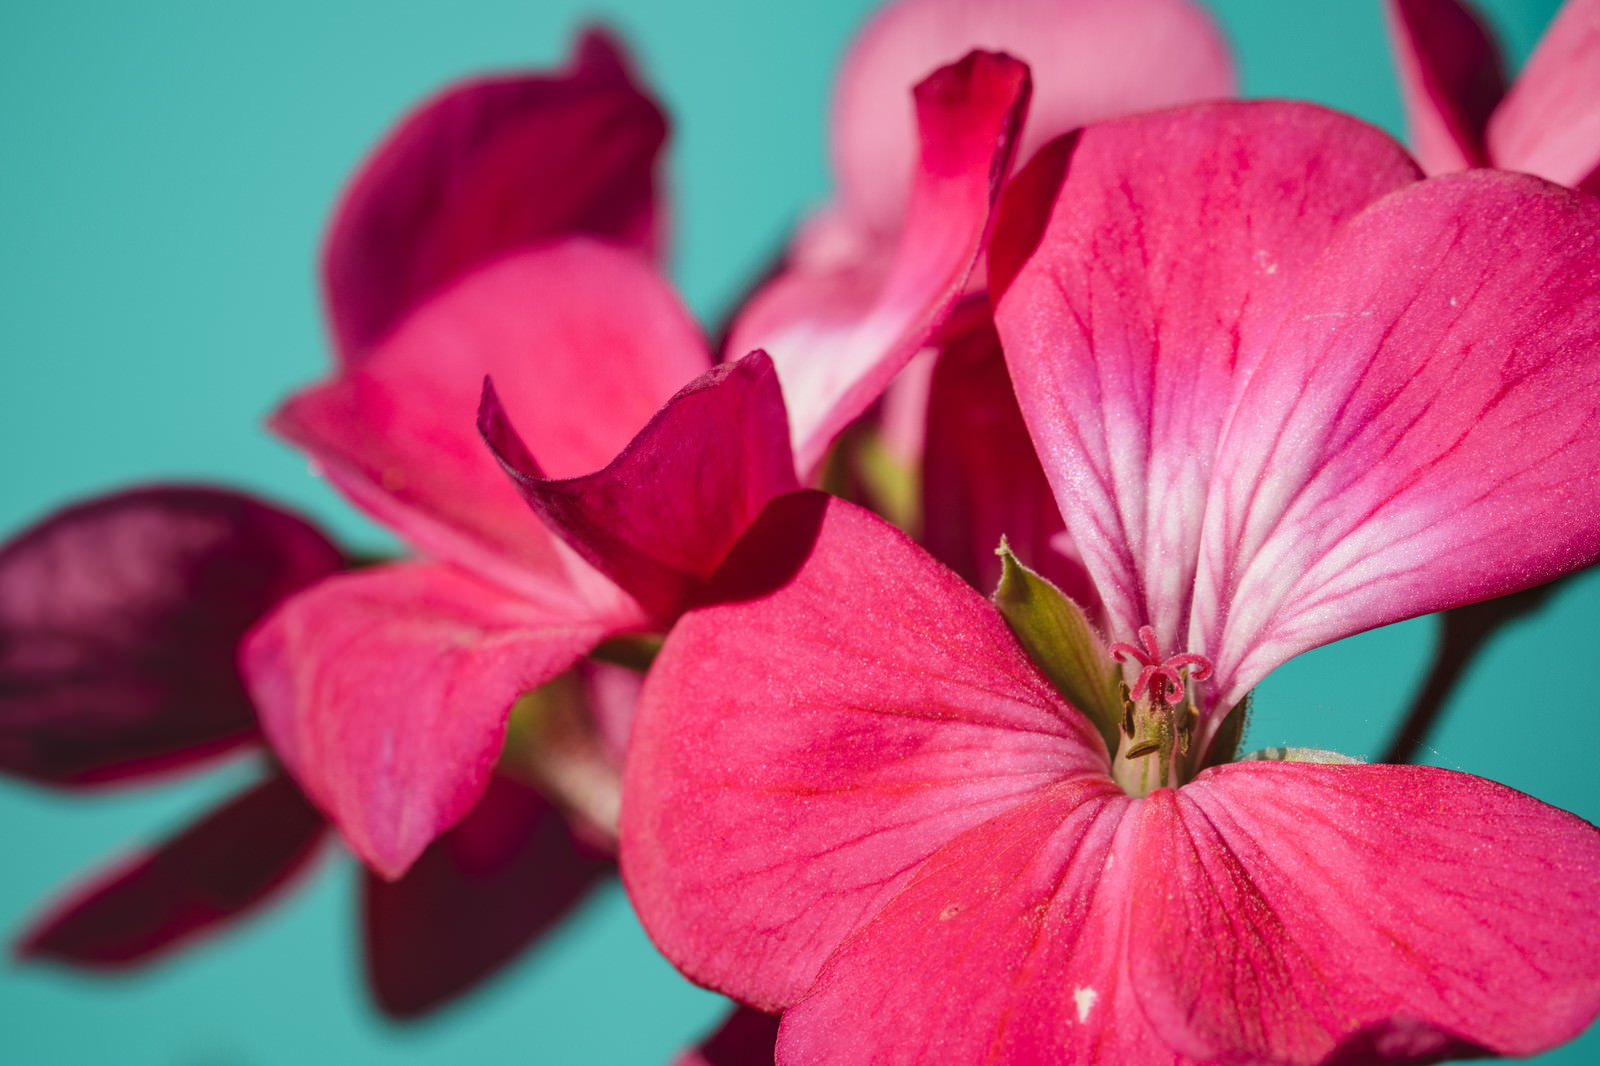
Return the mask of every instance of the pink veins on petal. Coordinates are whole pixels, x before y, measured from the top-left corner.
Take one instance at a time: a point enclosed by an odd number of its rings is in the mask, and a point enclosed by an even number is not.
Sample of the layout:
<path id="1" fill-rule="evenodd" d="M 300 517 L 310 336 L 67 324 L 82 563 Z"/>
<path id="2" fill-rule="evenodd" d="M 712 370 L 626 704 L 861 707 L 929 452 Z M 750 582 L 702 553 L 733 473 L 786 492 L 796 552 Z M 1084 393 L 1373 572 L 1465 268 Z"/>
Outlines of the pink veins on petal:
<path id="1" fill-rule="evenodd" d="M 1137 702 L 1157 678 L 1164 678 L 1167 685 L 1155 687 L 1156 698 L 1173 705 L 1183 700 L 1184 683 L 1179 670 L 1188 667 L 1193 668 L 1191 676 L 1197 681 L 1204 680 L 1212 674 L 1213 664 L 1206 656 L 1195 653 L 1184 653 L 1166 658 L 1162 656 L 1156 632 L 1150 625 L 1140 626 L 1139 637 L 1144 649 L 1125 642 L 1114 642 L 1108 650 L 1117 662 L 1137 661 L 1143 668 L 1130 691 L 1131 697 Z"/>

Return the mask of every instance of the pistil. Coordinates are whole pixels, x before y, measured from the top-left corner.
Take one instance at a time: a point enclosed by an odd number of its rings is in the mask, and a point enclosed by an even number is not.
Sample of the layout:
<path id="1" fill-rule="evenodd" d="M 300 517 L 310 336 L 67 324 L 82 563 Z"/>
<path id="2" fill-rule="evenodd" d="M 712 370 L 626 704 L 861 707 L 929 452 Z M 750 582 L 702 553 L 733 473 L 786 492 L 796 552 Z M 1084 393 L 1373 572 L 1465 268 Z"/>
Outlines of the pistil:
<path id="1" fill-rule="evenodd" d="M 1199 713 L 1188 698 L 1188 681 L 1204 681 L 1212 675 L 1213 665 L 1206 656 L 1190 652 L 1163 657 L 1155 630 L 1147 625 L 1139 628 L 1140 647 L 1122 641 L 1111 645 L 1108 653 L 1119 663 L 1137 662 L 1142 667 L 1131 688 L 1123 685 L 1124 711 L 1120 742 L 1113 766 L 1113 776 L 1131 796 L 1144 796 L 1157 788 L 1184 783 L 1191 741 L 1198 723 Z"/>

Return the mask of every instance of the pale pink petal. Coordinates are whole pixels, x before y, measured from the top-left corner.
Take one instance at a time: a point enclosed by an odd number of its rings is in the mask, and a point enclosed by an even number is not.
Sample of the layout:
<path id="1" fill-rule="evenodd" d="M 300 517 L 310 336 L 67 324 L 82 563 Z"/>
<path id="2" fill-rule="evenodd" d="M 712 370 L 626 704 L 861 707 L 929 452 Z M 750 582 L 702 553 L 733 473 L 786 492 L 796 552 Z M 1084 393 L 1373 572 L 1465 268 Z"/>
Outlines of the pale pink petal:
<path id="1" fill-rule="evenodd" d="M 975 51 L 960 62 L 940 69 L 919 84 L 914 92 L 921 149 L 905 227 L 897 243 L 871 255 L 850 257 L 828 266 L 797 265 L 758 294 L 735 324 L 728 350 L 738 356 L 758 347 L 770 352 L 777 366 L 789 412 L 797 462 L 803 476 L 813 470 L 836 434 L 869 406 L 922 345 L 956 300 L 977 258 L 1000 184 L 1009 170 L 1015 139 L 1026 110 L 1029 88 L 1027 67 L 1005 56 Z"/>
<path id="2" fill-rule="evenodd" d="M 1564 185 L 1600 193 L 1600 0 L 1567 0 L 1488 124 L 1488 147 L 1494 167 L 1531 173 Z"/>
<path id="3" fill-rule="evenodd" d="M 591 563 L 639 601 L 657 620 L 670 620 L 690 605 L 729 549 L 772 497 L 797 489 L 782 396 L 771 360 L 759 350 L 739 361 L 711 369 L 672 398 L 607 467 L 592 474 L 564 480 L 547 477 L 500 402 L 494 382 L 486 385 L 478 423 L 484 439 L 532 510 Z"/>
<path id="4" fill-rule="evenodd" d="M 1027 802 L 967 831 L 934 854 L 888 904 L 832 956 L 811 993 L 785 1015 L 777 1044 L 780 1064 L 1069 1063 L 1186 1064 L 1157 1038 L 1138 1007 L 1128 978 L 1125 946 L 1128 899 L 1141 893 L 1132 854 L 1140 802 L 1128 799 L 1108 778 L 1091 775 L 1045 788 Z"/>
<path id="5" fill-rule="evenodd" d="M 1377 1052 L 1366 1062 L 1418 1061 L 1396 1052 L 1428 1050 L 1456 1055 L 1476 1047 L 1500 1055 L 1531 1055 L 1578 1035 L 1600 1010 L 1600 833 L 1577 817 L 1486 780 L 1435 768 L 1246 762 L 1207 772 L 1181 790 L 1153 793 L 1143 811 L 1132 881 L 1161 889 L 1134 895 L 1128 951 L 1135 991 L 1157 1031 L 1180 1052 L 1207 1060 L 1312 1064 L 1350 1040 Z"/>
<path id="6" fill-rule="evenodd" d="M 1021 561 L 1053 582 L 1094 617 L 1100 610 L 1099 597 L 1080 563 L 1056 549 L 1056 538 L 1064 534 L 1064 524 L 1023 421 L 987 307 L 982 304 L 957 312 L 941 331 L 941 343 L 926 410 L 927 437 L 922 465 L 922 543 L 935 556 L 987 595 L 995 591 L 1002 569 L 996 550 L 1003 536 Z"/>
<path id="7" fill-rule="evenodd" d="M 1216 462 L 1191 621 L 1192 647 L 1216 661 L 1215 701 L 1229 706 L 1279 663 L 1310 648 L 1375 626 L 1519 590 L 1590 564 L 1600 552 L 1600 319 L 1600 201 L 1526 176 L 1475 170 L 1429 180 L 1388 197 L 1350 224 L 1311 271 L 1238 406 Z"/>
<path id="8" fill-rule="evenodd" d="M 1259 361 L 1307 269 L 1339 225 L 1380 195 L 1417 179 L 1416 167 L 1390 138 L 1359 121 L 1306 104 L 1264 102 L 1208 105 L 1102 124 L 1041 153 L 1008 193 L 990 252 L 991 294 L 997 297 L 996 321 L 1019 402 L 1069 530 L 1105 603 L 1111 640 L 1128 640 L 1147 623 L 1171 652 L 1196 651 L 1186 631 L 1205 501 L 1219 439 L 1235 397 Z"/>
<path id="9" fill-rule="evenodd" d="M 556 73 L 491 78 L 455 86 L 408 115 L 366 162 L 346 192 L 329 230 L 323 258 L 325 296 L 337 346 L 346 364 L 358 363 L 383 341 L 411 311 L 464 274 L 514 250 L 567 234 L 590 234 L 651 251 L 659 242 L 654 163 L 666 136 L 666 120 L 659 108 L 634 82 L 619 45 L 602 32 L 584 35 L 567 70 Z"/>
<path id="10" fill-rule="evenodd" d="M 240 920 L 272 898 L 312 862 L 327 825 L 288 778 L 274 772 L 150 851 L 120 862 L 70 892 L 21 936 L 16 951 L 21 958 L 95 969 L 117 969 L 145 964 L 227 924 Z"/>
<path id="11" fill-rule="evenodd" d="M 482 794 L 502 747 L 508 715 L 516 698 L 563 672 L 600 639 L 605 629 L 595 622 L 576 622 L 439 565 L 401 563 L 331 579 L 288 601 L 249 635 L 240 659 L 265 730 L 277 754 L 315 803 L 337 824 L 356 853 L 385 877 L 399 877 L 435 837 L 465 816 Z"/>
<path id="12" fill-rule="evenodd" d="M 863 227 L 887 236 L 899 232 L 912 183 L 917 150 L 917 127 L 907 90 L 929 73 L 977 48 L 1006 53 L 1030 65 L 1034 93 L 1017 158 L 1026 161 L 1045 141 L 1092 122 L 1196 100 L 1228 96 L 1235 90 L 1232 64 L 1219 29 L 1200 5 L 1183 0 L 905 0 L 880 9 L 861 33 L 844 62 L 833 107 L 833 155 L 843 208 Z"/>
<path id="13" fill-rule="evenodd" d="M 617 592 L 551 536 L 523 503 L 473 429 L 484 376 L 492 374 L 515 423 L 553 476 L 568 477 L 597 470 L 609 463 L 666 400 L 711 364 L 703 340 L 670 286 L 640 256 L 575 238 L 500 260 L 431 300 L 359 368 L 292 398 L 275 418 L 275 428 L 311 452 L 345 493 L 426 553 L 457 563 L 524 595 L 550 602 L 592 602 L 598 609 L 619 610 Z"/>
<path id="14" fill-rule="evenodd" d="M 673 629 L 646 682 L 624 777 L 621 860 L 629 893 L 653 941 L 693 979 L 766 1010 L 788 1006 L 806 991 L 829 954 L 903 885 L 928 856 L 963 831 L 1013 807 L 1052 782 L 1108 767 L 1095 729 L 1064 704 L 1024 654 L 991 604 L 882 520 L 843 501 L 803 492 L 775 500 L 730 557 L 719 590 L 739 600 L 689 613 Z"/>
<path id="15" fill-rule="evenodd" d="M 1417 159 L 1429 175 L 1488 165 L 1484 136 L 1491 114 L 1506 90 L 1504 67 L 1493 38 L 1472 10 L 1458 0 L 1386 0 L 1385 9 L 1407 121 L 1409 139 Z"/>

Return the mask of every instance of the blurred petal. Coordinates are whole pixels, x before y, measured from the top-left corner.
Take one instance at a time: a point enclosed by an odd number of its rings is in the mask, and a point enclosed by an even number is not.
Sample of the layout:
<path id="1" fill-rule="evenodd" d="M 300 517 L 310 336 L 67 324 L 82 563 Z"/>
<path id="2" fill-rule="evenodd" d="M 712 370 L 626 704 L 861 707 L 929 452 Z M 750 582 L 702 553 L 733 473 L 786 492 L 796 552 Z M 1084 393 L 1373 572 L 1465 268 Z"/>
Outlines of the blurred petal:
<path id="1" fill-rule="evenodd" d="M 1600 194 L 1600 0 L 1567 0 L 1489 123 L 1487 140 L 1494 165 L 1500 168 L 1531 173 L 1557 183 Z"/>
<path id="2" fill-rule="evenodd" d="M 547 611 L 442 566 L 404 563 L 330 579 L 285 603 L 248 637 L 240 658 L 269 740 L 307 794 L 335 822 L 359 856 L 386 878 L 399 877 L 435 837 L 465 816 L 483 793 L 503 744 L 507 718 L 515 699 L 566 670 L 602 637 L 603 627 Z"/>
<path id="3" fill-rule="evenodd" d="M 287 777 L 275 773 L 150 852 L 116 865 L 74 890 L 21 938 L 16 948 L 20 956 L 94 968 L 117 968 L 144 963 L 248 912 L 269 898 L 309 863 L 326 824 Z"/>
<path id="4" fill-rule="evenodd" d="M 719 582 L 730 592 L 753 566 L 769 577 L 785 561 L 795 576 L 767 595 L 747 584 L 742 601 L 690 612 L 673 628 L 646 681 L 624 776 L 621 859 L 629 893 L 653 941 L 691 978 L 765 1010 L 789 1006 L 804 993 L 834 948 L 899 889 L 925 859 L 952 837 L 1021 803 L 1031 792 L 1072 775 L 1108 768 L 1104 747 L 1091 725 L 1061 702 L 985 599 L 881 520 L 838 499 L 802 492 L 775 500 L 731 555 Z"/>
<path id="5" fill-rule="evenodd" d="M 0 550 L 0 770 L 54 784 L 81 784 L 158 770 L 215 753 L 255 734 L 255 717 L 235 664 L 236 645 L 248 628 L 278 601 L 343 566 L 343 554 L 316 529 L 292 515 L 239 494 L 210 488 L 172 486 L 133 490 L 70 507 L 27 530 Z"/>
<path id="6" fill-rule="evenodd" d="M 1282 661 L 1313 647 L 1379 625 L 1519 590 L 1588 565 L 1600 556 L 1600 371 L 1600 201 L 1523 175 L 1476 170 L 1429 180 L 1394 194 L 1350 223 L 1307 277 L 1236 410 L 1219 453 L 1206 518 L 1191 624 L 1193 647 L 1214 658 L 1219 703 L 1229 706 Z"/>
<path id="7" fill-rule="evenodd" d="M 774 1066 L 774 1047 L 778 1031 L 779 1017 L 744 1006 L 736 1006 L 727 1016 L 717 1031 L 695 1048 L 683 1054 L 674 1062 L 674 1066 Z"/>
<path id="8" fill-rule="evenodd" d="M 653 252 L 659 240 L 654 161 L 666 135 L 666 120 L 659 108 L 634 82 L 619 44 L 603 33 L 591 30 L 583 37 L 567 70 L 556 73 L 492 78 L 455 86 L 409 115 L 369 159 L 346 192 L 328 235 L 322 263 L 326 297 L 338 348 L 347 365 L 361 362 L 416 307 L 463 275 L 507 253 L 552 238 L 585 233 Z"/>
<path id="9" fill-rule="evenodd" d="M 658 620 L 669 621 L 686 608 L 735 542 L 771 498 L 797 488 L 781 391 L 770 358 L 756 351 L 740 361 L 713 368 L 673 397 L 612 463 L 594 474 L 563 480 L 549 478 L 518 435 L 492 383 L 485 388 L 479 420 L 481 434 L 530 507 L 593 565 L 630 593 Z"/>
<path id="10" fill-rule="evenodd" d="M 409 1018 L 429 1012 L 493 975 L 551 929 L 614 867 L 612 861 L 575 838 L 564 817 L 535 790 L 496 774 L 478 804 L 465 818 L 434 841 L 402 878 L 389 882 L 369 872 L 364 875 L 363 888 L 367 974 L 379 1006 L 392 1017 Z"/>
<path id="11" fill-rule="evenodd" d="M 311 452 L 343 491 L 425 553 L 459 564 L 541 603 L 588 603 L 601 614 L 626 609 L 614 589 L 553 538 L 517 495 L 473 428 L 484 376 L 493 375 L 505 404 L 548 470 L 557 478 L 589 473 L 608 464 L 667 399 L 712 364 L 704 342 L 670 286 L 640 256 L 576 238 L 501 260 L 434 299 L 358 369 L 292 398 L 275 418 L 275 428 Z"/>
<path id="12" fill-rule="evenodd" d="M 997 324 L 1019 403 L 1071 535 L 1105 603 L 1110 639 L 1127 640 L 1149 623 L 1165 648 L 1196 652 L 1187 633 L 1205 501 L 1219 440 L 1238 392 L 1255 369 L 1307 270 L 1342 223 L 1379 196 L 1416 180 L 1415 166 L 1390 138 L 1359 121 L 1306 104 L 1264 102 L 1204 105 L 1098 125 L 1041 153 L 1008 193 L 990 259 Z"/>
<path id="13" fill-rule="evenodd" d="M 1017 156 L 1024 161 L 1053 137 L 1092 122 L 1191 101 L 1232 95 L 1234 88 L 1232 65 L 1221 33 L 1203 8 L 1185 0 L 905 0 L 882 7 L 858 36 L 843 64 L 833 108 L 833 156 L 843 206 L 864 228 L 888 236 L 900 230 L 917 158 L 917 125 L 907 91 L 934 69 L 957 60 L 974 48 L 1006 53 L 1028 64 L 1033 77 L 1033 96 Z"/>
<path id="14" fill-rule="evenodd" d="M 1028 105 L 1028 68 L 1004 55 L 976 52 L 929 75 L 914 91 L 921 148 L 905 226 L 892 250 L 811 267 L 799 263 L 758 294 L 735 324 L 728 350 L 737 356 L 756 348 L 768 350 L 776 364 L 788 407 L 797 464 L 804 477 L 814 469 L 836 434 L 870 405 L 923 344 L 954 303 L 976 261 L 1000 185 L 1009 171 L 1016 138 Z"/>
<path id="15" fill-rule="evenodd" d="M 1128 986 L 1125 951 L 1128 899 L 1137 892 L 1132 857 L 1138 806 L 1106 777 L 1093 775 L 1055 784 L 949 842 L 920 867 L 910 882 L 832 956 L 812 992 L 785 1015 L 778 1046 L 785 1063 L 906 1064 L 937 1062 L 1040 1063 L 1156 1063 L 1189 1066 L 1156 1038 Z"/>
<path id="16" fill-rule="evenodd" d="M 1056 548 L 1057 538 L 1065 535 L 1064 525 L 1017 405 L 998 339 L 986 308 L 981 305 L 956 316 L 946 325 L 927 407 L 928 430 L 923 463 L 923 545 L 984 594 L 993 593 L 1002 572 L 996 550 L 1003 535 L 1021 560 L 1053 582 L 1093 617 L 1099 612 L 1099 599 L 1082 565 Z"/>
<path id="17" fill-rule="evenodd" d="M 1468 1051 L 1525 1057 L 1577 1036 L 1600 1010 L 1600 929 L 1592 918 L 1600 904 L 1600 833 L 1577 817 L 1485 780 L 1434 768 L 1247 762 L 1209 771 L 1181 790 L 1155 792 L 1144 807 L 1132 882 L 1164 887 L 1133 896 L 1128 959 L 1137 996 L 1158 1032 L 1180 1052 L 1208 1060 L 1314 1063 L 1352 1039 L 1455 1056 Z M 1392 1051 L 1362 1062 L 1418 1061 Z"/>
<path id="18" fill-rule="evenodd" d="M 1507 89 L 1503 64 L 1493 38 L 1471 9 L 1457 0 L 1386 0 L 1385 8 L 1410 138 L 1416 157 L 1428 174 L 1436 174 L 1489 165 L 1484 135 L 1491 115 Z"/>

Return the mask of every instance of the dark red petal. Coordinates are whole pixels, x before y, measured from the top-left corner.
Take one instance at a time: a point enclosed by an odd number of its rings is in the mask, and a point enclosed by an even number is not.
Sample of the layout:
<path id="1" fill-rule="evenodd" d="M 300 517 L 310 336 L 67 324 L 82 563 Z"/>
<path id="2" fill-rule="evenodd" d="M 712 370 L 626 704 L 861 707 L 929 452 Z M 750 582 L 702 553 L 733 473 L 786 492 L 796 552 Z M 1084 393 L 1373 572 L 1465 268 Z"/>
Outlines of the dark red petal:
<path id="1" fill-rule="evenodd" d="M 593 564 L 662 620 L 671 620 L 691 602 L 727 552 L 769 500 L 797 487 L 782 394 L 770 358 L 756 351 L 736 363 L 715 367 L 674 396 L 611 464 L 596 473 L 566 480 L 547 479 L 515 431 L 491 384 L 486 384 L 479 420 L 479 430 L 533 510 Z"/>
<path id="2" fill-rule="evenodd" d="M 775 1055 L 774 1051 L 780 1020 L 779 1016 L 762 1012 L 746 1006 L 738 1006 L 731 1011 L 717 1030 L 703 1042 L 677 1059 L 673 1066 L 773 1066 Z"/>
<path id="3" fill-rule="evenodd" d="M 928 399 L 923 464 L 923 544 L 935 556 L 987 595 L 997 587 L 1002 568 L 996 550 L 1003 535 L 1021 561 L 1048 578 L 1094 617 L 1100 609 L 1099 598 L 1070 545 L 1063 521 L 1022 418 L 986 302 L 963 309 L 946 325 Z"/>
<path id="4" fill-rule="evenodd" d="M 612 860 L 575 836 L 566 819 L 534 789 L 497 774 L 473 812 L 434 841 L 402 878 L 391 883 L 367 871 L 363 884 L 364 922 L 368 979 L 379 1006 L 391 1016 L 409 1018 L 428 1012 L 486 980 L 549 930 L 614 866 Z"/>
<path id="5" fill-rule="evenodd" d="M 653 252 L 660 237 L 655 197 L 655 161 L 668 129 L 662 110 L 633 81 L 619 45 L 600 31 L 585 34 L 567 71 L 489 79 L 454 87 L 409 116 L 371 157 L 345 194 L 328 236 L 322 262 L 326 299 L 339 352 L 347 364 L 361 360 L 417 304 L 470 270 L 515 249 L 567 234 L 589 234 Z"/>
<path id="6" fill-rule="evenodd" d="M 236 493 L 207 488 L 174 486 L 139 489 L 77 505 L 50 517 L 0 549 L 0 770 L 55 784 L 85 784 L 165 768 L 213 753 L 255 734 L 255 718 L 235 665 L 235 648 L 245 631 L 279 600 L 343 566 L 342 553 L 319 532 L 293 515 Z"/>
<path id="7" fill-rule="evenodd" d="M 1390 0 L 1385 4 L 1412 148 L 1427 174 L 1435 174 L 1488 165 L 1485 134 L 1491 114 L 1506 92 L 1505 73 L 1496 43 L 1476 15 L 1458 0 Z"/>
<path id="8" fill-rule="evenodd" d="M 46 959 L 77 966 L 112 969 L 140 964 L 240 916 L 270 897 L 309 863 L 326 824 L 286 776 L 275 773 L 155 849 L 104 871 L 71 893 L 21 938 L 16 951 L 25 958 Z"/>

